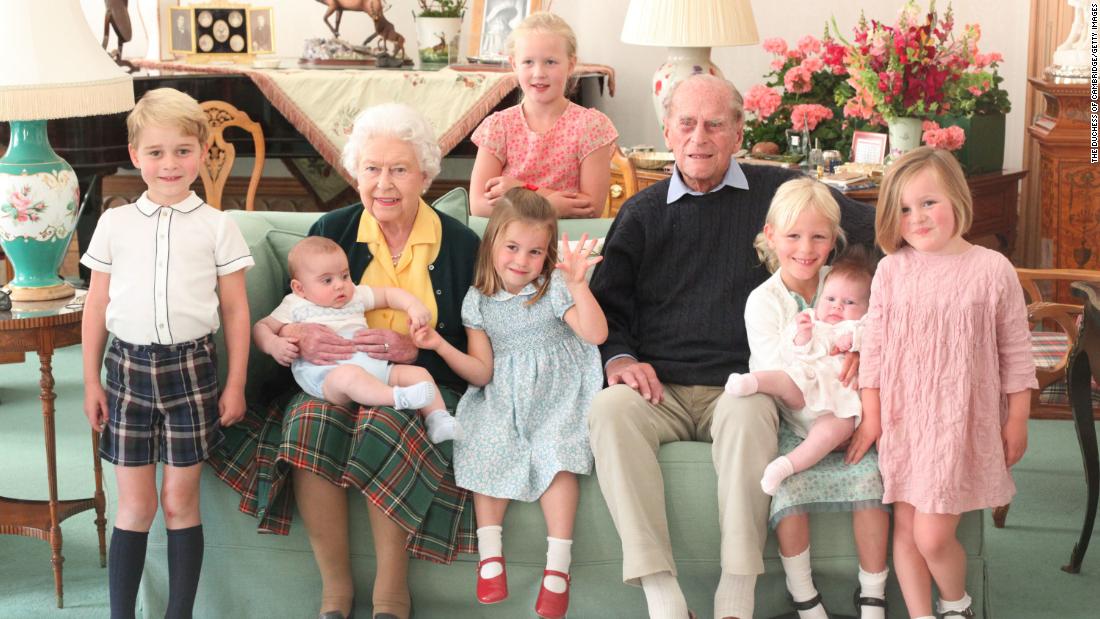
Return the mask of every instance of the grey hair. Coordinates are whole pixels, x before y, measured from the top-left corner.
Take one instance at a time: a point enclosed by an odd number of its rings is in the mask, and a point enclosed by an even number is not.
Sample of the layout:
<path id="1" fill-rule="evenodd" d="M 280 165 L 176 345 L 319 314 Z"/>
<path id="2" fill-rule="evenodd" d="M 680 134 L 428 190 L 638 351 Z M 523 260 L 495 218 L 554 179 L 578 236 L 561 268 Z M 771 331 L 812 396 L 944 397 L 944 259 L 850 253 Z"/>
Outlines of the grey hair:
<path id="1" fill-rule="evenodd" d="M 709 74 L 694 74 L 675 83 L 662 101 L 665 120 L 669 119 L 672 109 L 672 104 L 679 89 L 686 84 L 700 83 L 723 89 L 728 92 L 732 117 L 736 123 L 741 123 L 743 119 L 743 109 L 744 105 L 742 96 L 733 83 L 721 77 Z"/>
<path id="2" fill-rule="evenodd" d="M 424 116 L 413 107 L 399 103 L 387 103 L 365 108 L 356 117 L 349 138 L 343 149 L 341 160 L 342 164 L 352 177 L 357 177 L 360 152 L 363 146 L 372 139 L 384 136 L 397 138 L 410 144 L 415 152 L 419 166 L 425 177 L 424 190 L 428 187 L 441 170 L 441 151 L 431 125 Z"/>

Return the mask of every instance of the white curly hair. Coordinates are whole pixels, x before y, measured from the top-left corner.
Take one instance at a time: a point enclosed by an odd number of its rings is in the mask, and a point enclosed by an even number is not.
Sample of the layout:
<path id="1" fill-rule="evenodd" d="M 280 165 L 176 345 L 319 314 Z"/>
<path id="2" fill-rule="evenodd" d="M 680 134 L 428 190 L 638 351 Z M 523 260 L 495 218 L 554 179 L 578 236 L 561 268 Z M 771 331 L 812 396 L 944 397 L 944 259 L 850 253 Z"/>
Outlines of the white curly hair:
<path id="1" fill-rule="evenodd" d="M 428 188 L 441 169 L 441 150 L 436 140 L 433 128 L 427 119 L 413 107 L 399 103 L 387 103 L 366 108 L 359 113 L 355 119 L 350 136 L 342 151 L 342 165 L 353 177 L 357 176 L 358 163 L 361 149 L 372 139 L 383 136 L 394 137 L 408 143 L 412 146 L 425 179 L 424 190 Z"/>

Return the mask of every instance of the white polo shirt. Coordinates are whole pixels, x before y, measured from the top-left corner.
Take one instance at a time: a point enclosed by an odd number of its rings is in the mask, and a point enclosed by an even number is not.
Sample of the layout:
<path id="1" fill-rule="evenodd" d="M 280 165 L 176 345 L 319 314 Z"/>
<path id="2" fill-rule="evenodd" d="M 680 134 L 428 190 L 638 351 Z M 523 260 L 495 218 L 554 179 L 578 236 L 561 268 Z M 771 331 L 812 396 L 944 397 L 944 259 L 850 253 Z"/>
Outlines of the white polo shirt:
<path id="1" fill-rule="evenodd" d="M 174 344 L 196 339 L 216 331 L 220 324 L 216 286 L 218 277 L 251 267 L 254 260 L 236 224 L 224 213 L 206 204 L 194 192 L 177 204 L 162 206 L 155 204 L 143 193 L 136 203 L 107 210 L 102 214 L 81 262 L 90 269 L 110 274 L 109 301 L 106 311 L 106 329 L 123 341 L 134 344 Z"/>

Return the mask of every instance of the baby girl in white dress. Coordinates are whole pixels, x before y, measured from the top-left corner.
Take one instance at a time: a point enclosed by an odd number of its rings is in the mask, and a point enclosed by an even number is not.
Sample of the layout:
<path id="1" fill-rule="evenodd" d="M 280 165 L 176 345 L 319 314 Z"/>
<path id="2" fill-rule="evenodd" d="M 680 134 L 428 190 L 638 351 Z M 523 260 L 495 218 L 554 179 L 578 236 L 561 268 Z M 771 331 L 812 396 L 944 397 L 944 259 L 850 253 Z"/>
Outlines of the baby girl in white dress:
<path id="1" fill-rule="evenodd" d="M 808 469 L 850 438 L 859 422 L 861 414 L 860 396 L 856 390 L 842 384 L 839 375 L 845 352 L 856 352 L 859 348 L 861 320 L 868 310 L 872 272 L 866 259 L 862 256 L 849 259 L 839 258 L 827 275 L 815 306 L 800 313 L 790 327 L 782 355 L 787 362 L 784 370 L 769 370 L 730 375 L 725 390 L 734 396 L 745 396 L 760 392 L 779 399 L 782 418 L 804 440 L 794 450 L 773 460 L 765 469 L 761 483 L 764 492 L 772 496 L 782 481 L 795 473 Z"/>

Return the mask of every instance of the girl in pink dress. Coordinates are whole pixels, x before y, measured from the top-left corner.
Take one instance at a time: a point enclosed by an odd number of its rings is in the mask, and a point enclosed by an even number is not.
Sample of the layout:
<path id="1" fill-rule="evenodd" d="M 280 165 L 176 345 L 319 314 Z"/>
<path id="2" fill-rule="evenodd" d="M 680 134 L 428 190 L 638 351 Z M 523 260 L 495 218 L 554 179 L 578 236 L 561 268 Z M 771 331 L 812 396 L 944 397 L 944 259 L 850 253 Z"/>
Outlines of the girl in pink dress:
<path id="1" fill-rule="evenodd" d="M 618 134 L 610 120 L 603 113 L 571 103 L 565 95 L 576 60 L 576 38 L 570 26 L 561 18 L 551 13 L 537 12 L 525 19 L 508 37 L 509 59 L 523 94 L 522 103 L 486 117 L 472 135 L 472 141 L 479 147 L 471 177 L 470 208 L 472 215 L 490 216 L 496 200 L 513 187 L 526 187 L 547 199 L 561 218 L 597 217 L 602 213 L 609 189 L 611 152 Z"/>
<path id="2" fill-rule="evenodd" d="M 966 555 L 955 534 L 962 512 L 1007 504 L 1016 490 L 1009 470 L 1026 451 L 1030 390 L 1037 387 L 1031 355 L 1024 297 L 1011 263 L 1000 253 L 971 244 L 962 238 L 972 222 L 972 201 L 961 167 L 949 152 L 922 147 L 904 155 L 892 165 L 882 187 L 876 221 L 876 240 L 887 254 L 876 270 L 863 336 L 859 384 L 862 388 L 863 420 L 852 439 L 848 457 L 857 458 L 877 439 L 885 503 L 893 503 L 895 517 L 893 547 L 895 570 L 911 618 L 932 619 L 931 581 L 937 584 L 941 617 L 974 617 L 965 587 Z"/>

